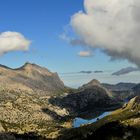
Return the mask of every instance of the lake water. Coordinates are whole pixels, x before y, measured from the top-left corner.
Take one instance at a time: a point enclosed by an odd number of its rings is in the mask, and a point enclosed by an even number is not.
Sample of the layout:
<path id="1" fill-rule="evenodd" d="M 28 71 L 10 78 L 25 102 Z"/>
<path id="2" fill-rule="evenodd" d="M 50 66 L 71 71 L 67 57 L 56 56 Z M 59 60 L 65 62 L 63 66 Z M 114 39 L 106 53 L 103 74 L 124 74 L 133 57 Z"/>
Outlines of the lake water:
<path id="1" fill-rule="evenodd" d="M 101 119 L 110 114 L 112 112 L 104 112 L 104 113 L 97 117 L 89 120 L 88 119 L 76 118 L 73 120 L 73 127 L 76 128 L 81 126 L 81 125 L 93 123 L 97 121 L 99 120 L 97 119 Z"/>

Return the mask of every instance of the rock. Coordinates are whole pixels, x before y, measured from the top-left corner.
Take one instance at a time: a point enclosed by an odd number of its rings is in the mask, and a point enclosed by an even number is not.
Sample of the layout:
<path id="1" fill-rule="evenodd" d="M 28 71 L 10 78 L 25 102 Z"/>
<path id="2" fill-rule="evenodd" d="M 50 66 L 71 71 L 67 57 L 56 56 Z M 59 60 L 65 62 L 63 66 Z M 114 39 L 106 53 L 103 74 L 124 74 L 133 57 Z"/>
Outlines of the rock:
<path id="1" fill-rule="evenodd" d="M 51 72 L 46 68 L 34 64 L 27 63 L 21 67 L 16 69 L 12 69 L 5 66 L 0 66 L 0 87 L 3 87 L 3 89 L 8 88 L 6 89 L 17 91 L 15 90 L 19 91 L 32 92 L 32 91 L 40 94 L 48 94 L 53 95 L 51 94 L 57 93 L 59 94 L 64 92 L 65 90 L 66 92 L 66 88 L 62 81 L 60 79 L 57 73 L 53 73 Z"/>
<path id="2" fill-rule="evenodd" d="M 98 81 L 94 80 L 79 88 L 77 92 L 69 94 L 66 96 L 62 97 L 58 97 L 49 99 L 49 102 L 55 106 L 59 106 L 62 108 L 66 108 L 69 112 L 69 114 L 77 115 L 82 113 L 82 112 L 94 110 L 95 111 L 99 110 L 97 111 L 109 110 L 114 108 L 121 107 L 121 103 L 118 101 L 114 99 L 109 95 L 109 91 L 108 91 L 103 87 L 100 85 Z"/>
<path id="3" fill-rule="evenodd" d="M 1 134 L 3 132 L 5 132 L 5 130 L 0 122 L 0 130 Z"/>

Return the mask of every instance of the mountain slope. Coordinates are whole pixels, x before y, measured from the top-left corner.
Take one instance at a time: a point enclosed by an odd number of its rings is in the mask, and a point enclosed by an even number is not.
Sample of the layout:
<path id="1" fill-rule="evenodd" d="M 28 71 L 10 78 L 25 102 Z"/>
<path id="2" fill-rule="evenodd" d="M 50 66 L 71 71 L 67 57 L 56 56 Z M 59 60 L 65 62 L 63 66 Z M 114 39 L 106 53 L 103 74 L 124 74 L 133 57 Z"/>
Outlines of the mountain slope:
<path id="1" fill-rule="evenodd" d="M 57 73 L 53 73 L 51 72 L 47 69 L 43 67 L 41 67 L 35 64 L 26 63 L 26 64 L 21 67 L 16 69 L 12 69 L 4 66 L 0 66 L 0 86 L 4 88 L 12 89 L 17 90 L 34 91 L 35 91 L 38 93 L 50 94 L 62 92 L 64 91 L 66 87 L 65 87 L 63 83 L 60 79 Z"/>
<path id="2" fill-rule="evenodd" d="M 137 84 L 135 83 L 123 83 L 113 84 L 115 85 L 111 84 L 102 83 L 102 86 L 109 90 L 111 93 L 112 91 L 112 96 L 116 98 L 121 100 L 126 101 L 136 96 L 136 95 L 133 89 L 136 85 L 137 87 Z"/>
<path id="3" fill-rule="evenodd" d="M 102 83 L 102 87 L 103 86 L 109 90 L 112 91 L 128 91 L 132 90 L 133 87 L 137 85 L 134 83 L 123 83 L 113 84 L 115 85 L 111 84 Z"/>
<path id="4" fill-rule="evenodd" d="M 58 73 L 53 73 L 51 72 L 47 69 L 34 64 L 26 63 L 25 65 L 21 67 L 16 69 L 12 69 L 5 66 L 0 65 L 0 132 L 3 133 L 8 133 L 23 134 L 33 132 L 43 136 L 48 137 L 51 132 L 59 130 L 57 128 L 58 126 L 59 128 L 61 124 L 55 123 L 56 119 L 58 122 L 63 116 L 68 115 L 67 109 L 63 109 L 56 106 L 51 105 L 48 100 L 53 96 L 58 96 L 63 95 L 63 94 L 67 89 L 59 78 L 57 74 Z M 43 109 L 45 108 L 46 110 Z"/>
<path id="5" fill-rule="evenodd" d="M 56 106 L 60 106 L 62 108 L 66 108 L 70 112 L 69 114 L 76 116 L 81 116 L 89 113 L 90 112 L 97 112 L 95 111 L 101 112 L 105 110 L 111 110 L 115 108 L 117 108 L 121 106 L 121 102 L 118 101 L 120 100 L 115 100 L 111 95 L 111 94 L 108 90 L 103 87 L 102 86 L 99 81 L 95 80 L 93 80 L 79 88 L 78 90 L 73 93 L 71 93 L 63 97 L 60 97 L 52 98 L 48 101 L 52 104 Z"/>
<path id="6" fill-rule="evenodd" d="M 94 123 L 85 125 L 81 127 L 77 128 L 68 129 L 60 132 L 60 135 L 58 139 L 61 140 L 65 139 L 66 140 L 82 140 L 95 139 L 103 140 L 101 139 L 108 140 L 124 140 L 122 139 L 131 140 L 139 140 L 140 136 L 140 96 L 137 96 L 132 99 L 126 104 L 121 108 L 112 112 L 111 114 L 100 120 Z"/>

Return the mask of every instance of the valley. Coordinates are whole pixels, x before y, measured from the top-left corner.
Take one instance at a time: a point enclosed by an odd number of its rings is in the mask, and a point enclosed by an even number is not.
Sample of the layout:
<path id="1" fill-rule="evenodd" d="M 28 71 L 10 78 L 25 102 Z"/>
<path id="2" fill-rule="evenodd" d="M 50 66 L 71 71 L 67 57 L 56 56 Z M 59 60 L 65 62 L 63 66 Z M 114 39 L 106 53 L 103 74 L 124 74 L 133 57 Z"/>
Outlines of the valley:
<path id="1" fill-rule="evenodd" d="M 58 0 L 0 0 L 0 140 L 140 140 L 140 48 L 140 0 Z"/>
<path id="2" fill-rule="evenodd" d="M 47 69 L 43 67 L 33 64 L 27 63 L 21 67 L 16 69 L 12 69 L 5 66 L 0 66 L 0 119 L 0 140 L 23 139 L 25 137 L 29 139 L 72 139 L 73 136 L 69 136 L 69 134 L 67 138 L 67 133 L 74 134 L 75 138 L 81 131 L 85 131 L 84 134 L 89 133 L 86 129 L 92 130 L 92 126 L 97 125 L 101 122 L 101 126 L 106 124 L 106 117 L 116 122 L 118 114 L 116 114 L 115 119 L 111 116 L 116 113 L 113 110 L 120 108 L 119 114 L 124 114 L 123 111 L 127 113 L 128 107 L 124 107 L 124 102 L 126 99 L 139 100 L 138 95 L 138 85 L 127 83 L 120 84 L 116 85 L 103 84 L 98 81 L 94 79 L 86 84 L 85 84 L 77 89 L 73 89 L 64 85 L 57 74 L 51 72 Z M 123 119 L 120 115 L 119 120 Z M 110 122 L 107 118 L 107 123 L 111 123 Z M 136 97 L 133 99 L 131 98 Z M 134 115 L 135 113 L 131 114 Z"/>

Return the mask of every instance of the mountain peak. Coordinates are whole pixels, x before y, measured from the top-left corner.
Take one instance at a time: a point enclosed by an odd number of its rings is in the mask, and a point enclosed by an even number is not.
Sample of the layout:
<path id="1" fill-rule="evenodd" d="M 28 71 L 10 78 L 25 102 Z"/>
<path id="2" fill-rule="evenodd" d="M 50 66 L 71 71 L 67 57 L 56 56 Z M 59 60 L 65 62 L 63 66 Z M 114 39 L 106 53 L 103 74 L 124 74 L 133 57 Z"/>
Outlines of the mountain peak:
<path id="1" fill-rule="evenodd" d="M 26 62 L 24 65 L 17 69 L 18 70 L 32 71 L 34 70 L 35 71 L 44 72 L 50 74 L 52 74 L 52 72 L 51 72 L 46 68 L 33 63 Z"/>
<path id="2" fill-rule="evenodd" d="M 18 88 L 19 89 L 33 90 L 49 94 L 50 93 L 63 92 L 64 88 L 65 90 L 65 86 L 64 84 L 61 80 L 57 74 L 50 71 L 46 68 L 38 65 L 27 62 L 22 66 L 16 69 L 12 69 L 5 66 L 0 65 L 0 74 L 1 72 L 0 79 L 0 85 L 4 86 L 9 89 L 9 87 L 12 89 Z"/>
<path id="3" fill-rule="evenodd" d="M 100 85 L 100 82 L 98 80 L 95 79 L 91 80 L 88 84 L 96 86 L 95 85 L 99 86 L 97 85 Z"/>
<path id="4" fill-rule="evenodd" d="M 33 63 L 26 62 L 22 67 L 26 68 L 27 67 L 37 67 L 35 66 L 41 67 Z"/>
<path id="5" fill-rule="evenodd" d="M 92 80 L 86 84 L 82 85 L 79 89 L 83 89 L 90 88 L 96 86 L 101 87 L 101 85 L 99 81 L 95 79 Z"/>

